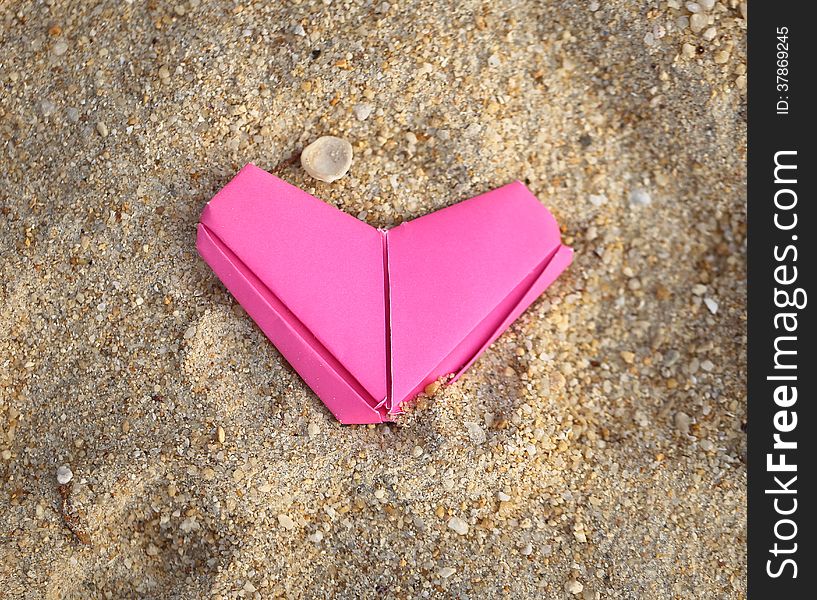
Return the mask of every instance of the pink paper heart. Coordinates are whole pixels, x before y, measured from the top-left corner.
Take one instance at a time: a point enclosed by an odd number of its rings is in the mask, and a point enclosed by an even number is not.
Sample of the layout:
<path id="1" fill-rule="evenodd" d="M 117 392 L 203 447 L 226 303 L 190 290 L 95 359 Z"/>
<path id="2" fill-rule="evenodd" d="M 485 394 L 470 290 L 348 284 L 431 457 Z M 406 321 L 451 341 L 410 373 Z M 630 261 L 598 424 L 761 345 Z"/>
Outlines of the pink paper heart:
<path id="1" fill-rule="evenodd" d="M 556 220 L 521 183 L 516 182 L 385 231 L 373 228 L 251 164 L 243 168 L 204 208 L 199 226 L 197 244 L 199 252 L 258 325 L 339 420 L 344 423 L 375 423 L 390 420 L 430 382 L 452 373 L 455 380 L 511 324 L 572 261 L 572 249 L 562 245 Z"/>

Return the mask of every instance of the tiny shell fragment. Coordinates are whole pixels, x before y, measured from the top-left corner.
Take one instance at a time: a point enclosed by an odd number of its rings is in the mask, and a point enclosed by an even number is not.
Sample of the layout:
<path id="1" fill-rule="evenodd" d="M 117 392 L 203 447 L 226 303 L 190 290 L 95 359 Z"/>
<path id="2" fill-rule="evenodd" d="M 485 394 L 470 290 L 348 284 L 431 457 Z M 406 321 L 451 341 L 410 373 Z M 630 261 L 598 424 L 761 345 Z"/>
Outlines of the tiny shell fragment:
<path id="1" fill-rule="evenodd" d="M 322 136 L 306 147 L 301 154 L 301 165 L 308 174 L 314 178 L 324 182 L 330 183 L 344 176 L 348 171 L 351 165 L 353 153 L 351 144 L 346 140 L 332 136 Z"/>
<path id="2" fill-rule="evenodd" d="M 69 466 L 65 465 L 61 465 L 57 470 L 56 476 L 58 484 L 64 485 L 70 482 L 73 478 L 73 474 Z"/>

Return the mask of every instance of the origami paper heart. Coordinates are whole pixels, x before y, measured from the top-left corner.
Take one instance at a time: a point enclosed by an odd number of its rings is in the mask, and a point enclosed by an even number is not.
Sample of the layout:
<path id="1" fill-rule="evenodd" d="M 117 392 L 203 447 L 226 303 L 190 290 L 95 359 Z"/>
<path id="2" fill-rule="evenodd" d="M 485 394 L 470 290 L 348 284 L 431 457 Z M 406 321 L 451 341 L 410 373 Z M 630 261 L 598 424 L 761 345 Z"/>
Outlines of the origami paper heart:
<path id="1" fill-rule="evenodd" d="M 249 163 L 208 204 L 201 215 L 196 248 L 241 305 L 332 412 L 342 423 L 375 423 L 391 420 L 405 403 L 442 375 L 454 374 L 455 381 L 498 336 L 546 289 L 572 261 L 572 250 L 561 244 L 557 221 L 519 181 L 387 230 L 377 230 Z"/>

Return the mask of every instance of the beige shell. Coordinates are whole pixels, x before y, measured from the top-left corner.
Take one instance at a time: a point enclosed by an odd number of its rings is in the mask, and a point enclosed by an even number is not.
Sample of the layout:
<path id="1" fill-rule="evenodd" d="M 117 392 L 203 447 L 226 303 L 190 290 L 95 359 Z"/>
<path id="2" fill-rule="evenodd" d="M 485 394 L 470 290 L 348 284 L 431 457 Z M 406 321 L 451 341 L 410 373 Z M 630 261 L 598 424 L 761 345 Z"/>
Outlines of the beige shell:
<path id="1" fill-rule="evenodd" d="M 346 140 L 332 136 L 322 136 L 304 148 L 301 154 L 301 165 L 308 174 L 314 178 L 324 182 L 330 183 L 344 176 L 348 171 L 352 162 L 353 152 L 351 144 Z"/>

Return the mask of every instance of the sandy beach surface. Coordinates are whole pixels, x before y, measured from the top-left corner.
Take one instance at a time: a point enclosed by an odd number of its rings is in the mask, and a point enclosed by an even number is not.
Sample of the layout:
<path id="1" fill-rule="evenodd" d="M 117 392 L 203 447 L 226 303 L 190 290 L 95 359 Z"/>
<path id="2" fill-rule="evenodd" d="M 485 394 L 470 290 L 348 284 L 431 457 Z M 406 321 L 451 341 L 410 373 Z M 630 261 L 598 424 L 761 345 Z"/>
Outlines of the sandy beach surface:
<path id="1" fill-rule="evenodd" d="M 8 0 L 0 3 L 0 598 L 50 598 L 742 598 L 746 596 L 745 208 L 746 6 L 736 1 L 495 1 L 127 1 Z M 554 212 L 577 256 L 568 271 L 490 348 L 460 381 L 425 398 L 399 425 L 341 426 L 257 328 L 195 251 L 195 225 L 206 201 L 250 161 L 374 226 L 389 227 L 519 178 Z M 356 153 L 349 175 L 331 184 L 316 182 L 288 158 L 324 133 L 349 139 Z M 64 464 L 74 477 L 59 487 L 56 470 Z"/>

